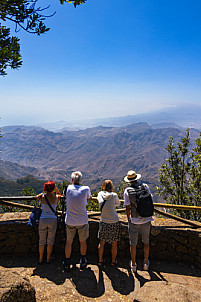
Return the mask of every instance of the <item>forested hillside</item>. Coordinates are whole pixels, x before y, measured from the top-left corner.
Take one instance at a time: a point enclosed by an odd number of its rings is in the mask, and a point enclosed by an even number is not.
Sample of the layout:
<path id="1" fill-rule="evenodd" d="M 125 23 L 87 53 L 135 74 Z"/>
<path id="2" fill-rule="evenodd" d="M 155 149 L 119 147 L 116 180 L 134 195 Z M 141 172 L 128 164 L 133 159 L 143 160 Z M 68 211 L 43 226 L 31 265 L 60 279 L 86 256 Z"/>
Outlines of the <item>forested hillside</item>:
<path id="1" fill-rule="evenodd" d="M 43 191 L 43 187 L 44 181 L 36 179 L 31 175 L 27 175 L 26 177 L 17 179 L 16 181 L 5 179 L 0 178 L 0 196 L 18 196 L 22 195 L 23 189 L 27 189 L 31 188 L 37 194 L 38 194 Z"/>

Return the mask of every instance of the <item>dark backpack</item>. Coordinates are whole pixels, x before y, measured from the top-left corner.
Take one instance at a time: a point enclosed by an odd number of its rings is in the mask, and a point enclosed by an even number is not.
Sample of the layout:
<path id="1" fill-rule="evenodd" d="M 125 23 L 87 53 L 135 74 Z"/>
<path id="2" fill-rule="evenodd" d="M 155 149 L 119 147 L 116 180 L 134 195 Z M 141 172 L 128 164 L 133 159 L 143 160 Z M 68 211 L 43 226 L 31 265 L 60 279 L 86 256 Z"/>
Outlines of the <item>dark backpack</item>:
<path id="1" fill-rule="evenodd" d="M 39 207 L 37 207 L 35 206 L 32 211 L 29 218 L 28 225 L 28 226 L 35 227 L 39 224 L 39 220 L 41 215 L 42 209 Z"/>
<path id="2" fill-rule="evenodd" d="M 42 213 L 42 209 L 40 205 L 41 205 L 42 197 L 41 195 L 39 199 L 39 200 L 35 202 L 35 205 L 29 217 L 28 226 L 34 227 L 34 228 L 38 226 L 41 214 Z"/>
<path id="3" fill-rule="evenodd" d="M 142 184 L 137 187 L 132 187 L 128 188 L 128 192 L 130 201 L 136 208 L 137 213 L 142 217 L 148 217 L 153 215 L 154 205 L 153 207 L 153 202 L 151 194 L 147 191 L 146 187 Z M 133 196 L 135 200 L 133 203 Z"/>

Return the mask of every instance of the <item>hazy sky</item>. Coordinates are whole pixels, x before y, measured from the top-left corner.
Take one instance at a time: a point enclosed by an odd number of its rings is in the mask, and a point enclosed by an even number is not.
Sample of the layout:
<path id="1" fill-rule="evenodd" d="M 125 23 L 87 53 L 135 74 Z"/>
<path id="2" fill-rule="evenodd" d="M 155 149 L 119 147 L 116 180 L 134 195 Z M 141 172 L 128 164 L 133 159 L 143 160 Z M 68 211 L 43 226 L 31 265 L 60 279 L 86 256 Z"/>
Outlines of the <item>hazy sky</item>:
<path id="1" fill-rule="evenodd" d="M 75 9 L 71 4 L 60 5 L 59 0 L 39 0 L 40 7 L 50 4 L 49 13 L 56 11 L 56 15 L 46 21 L 51 30 L 40 37 L 26 33 L 21 30 L 18 34 L 21 40 L 21 52 L 23 59 L 23 66 L 17 71 L 8 70 L 8 76 L 0 77 L 1 125 L 16 124 L 32 124 L 63 120 L 67 121 L 100 117 L 120 116 L 139 113 L 184 103 L 201 104 L 201 1 L 162 0 L 90 0 Z"/>

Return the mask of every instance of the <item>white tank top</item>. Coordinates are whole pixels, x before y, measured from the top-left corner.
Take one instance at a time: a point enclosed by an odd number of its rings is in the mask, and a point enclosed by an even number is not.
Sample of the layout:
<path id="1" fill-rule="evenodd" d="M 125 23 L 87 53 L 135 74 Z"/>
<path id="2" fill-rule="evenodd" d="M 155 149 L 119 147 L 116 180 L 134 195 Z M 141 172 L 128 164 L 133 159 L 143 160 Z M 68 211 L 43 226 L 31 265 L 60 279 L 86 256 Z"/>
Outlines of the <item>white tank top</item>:
<path id="1" fill-rule="evenodd" d="M 57 217 L 53 212 L 49 206 L 48 204 L 42 203 L 41 202 L 42 212 L 40 218 L 54 218 L 56 219 Z M 52 208 L 56 211 L 57 204 L 51 204 Z"/>

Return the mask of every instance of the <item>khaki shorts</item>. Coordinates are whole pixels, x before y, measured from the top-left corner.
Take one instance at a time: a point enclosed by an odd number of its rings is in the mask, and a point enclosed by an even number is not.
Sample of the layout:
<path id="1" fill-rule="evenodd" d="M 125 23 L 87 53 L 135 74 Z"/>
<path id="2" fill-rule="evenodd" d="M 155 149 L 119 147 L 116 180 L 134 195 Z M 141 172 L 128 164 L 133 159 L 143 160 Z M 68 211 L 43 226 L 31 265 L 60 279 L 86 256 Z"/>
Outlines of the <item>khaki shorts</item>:
<path id="1" fill-rule="evenodd" d="M 78 231 L 79 239 L 81 241 L 82 241 L 86 240 L 89 236 L 89 224 L 85 224 L 85 225 L 78 226 L 74 226 L 66 225 L 66 228 L 67 240 L 73 240 L 75 236 L 77 231 Z"/>
<path id="2" fill-rule="evenodd" d="M 53 245 L 54 243 L 57 227 L 57 219 L 55 218 L 41 218 L 39 221 L 39 228 L 38 226 L 39 234 L 39 246 L 46 245 Z"/>
<path id="3" fill-rule="evenodd" d="M 130 222 L 129 221 L 128 227 L 130 243 L 130 245 L 135 246 L 137 245 L 138 239 L 138 235 L 141 234 L 143 243 L 145 244 L 149 244 L 149 239 L 151 226 L 151 222 L 149 222 L 142 224 L 134 224 Z"/>

